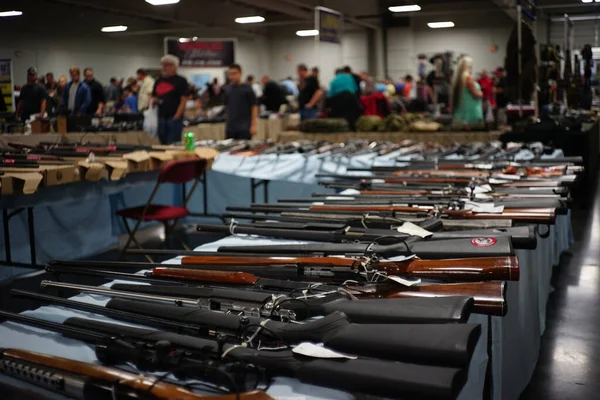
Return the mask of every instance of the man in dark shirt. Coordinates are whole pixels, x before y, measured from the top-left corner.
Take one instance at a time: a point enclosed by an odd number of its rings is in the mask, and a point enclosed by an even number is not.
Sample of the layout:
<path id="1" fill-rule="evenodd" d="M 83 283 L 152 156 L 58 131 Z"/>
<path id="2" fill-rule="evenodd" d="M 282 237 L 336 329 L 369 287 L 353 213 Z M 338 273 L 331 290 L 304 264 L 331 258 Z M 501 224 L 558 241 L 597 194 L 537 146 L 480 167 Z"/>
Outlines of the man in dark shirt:
<path id="1" fill-rule="evenodd" d="M 229 85 L 225 89 L 226 127 L 226 137 L 229 139 L 250 139 L 257 133 L 258 108 L 256 95 L 250 85 L 242 82 L 242 71 L 240 65 L 234 64 L 229 67 L 228 72 Z"/>
<path id="2" fill-rule="evenodd" d="M 508 121 L 507 120 L 507 114 L 506 110 L 508 102 L 507 101 L 505 92 L 506 88 L 506 73 L 503 67 L 498 67 L 496 71 L 496 78 L 494 90 L 496 97 L 496 110 L 497 114 L 496 119 L 499 125 L 506 125 Z"/>
<path id="3" fill-rule="evenodd" d="M 91 91 L 91 102 L 86 113 L 91 116 L 96 115 L 102 115 L 106 101 L 105 98 L 104 88 L 99 82 L 95 80 L 94 75 L 93 69 L 88 67 L 84 69 L 84 78 Z"/>
<path id="4" fill-rule="evenodd" d="M 299 89 L 300 91 L 298 99 L 299 105 L 299 112 L 302 120 L 317 118 L 319 111 L 317 107 L 318 102 L 324 93 L 320 88 L 319 80 L 316 77 L 309 75 L 307 66 L 304 63 L 297 66 L 297 71 L 300 82 Z"/>
<path id="5" fill-rule="evenodd" d="M 37 82 L 38 74 L 36 67 L 30 67 L 27 71 L 27 83 L 21 89 L 16 115 L 17 119 L 24 121 L 28 120 L 31 115 L 38 114 L 43 117 L 46 111 L 47 95 L 45 88 Z"/>
<path id="6" fill-rule="evenodd" d="M 57 113 L 60 102 L 60 97 L 57 92 L 58 90 L 58 84 L 55 79 L 54 75 L 51 71 L 46 74 L 46 82 L 45 86 L 47 93 L 47 111 L 49 116 L 53 116 Z"/>
<path id="7" fill-rule="evenodd" d="M 187 101 L 189 98 L 189 88 L 187 80 L 183 77 L 177 74 L 180 61 L 178 57 L 171 55 L 166 55 L 161 60 L 161 75 L 156 81 L 153 88 L 151 104 L 158 104 L 158 115 L 159 119 L 158 130 L 158 134 L 161 144 L 171 144 L 175 142 L 181 141 L 181 137 L 183 128 L 183 117 Z"/>
<path id="8" fill-rule="evenodd" d="M 273 112 L 279 112 L 281 105 L 286 104 L 285 94 L 282 87 L 276 82 L 269 80 L 271 79 L 267 76 L 262 77 L 263 91 L 263 95 L 260 100 L 262 105 L 263 103 L 267 110 Z"/>

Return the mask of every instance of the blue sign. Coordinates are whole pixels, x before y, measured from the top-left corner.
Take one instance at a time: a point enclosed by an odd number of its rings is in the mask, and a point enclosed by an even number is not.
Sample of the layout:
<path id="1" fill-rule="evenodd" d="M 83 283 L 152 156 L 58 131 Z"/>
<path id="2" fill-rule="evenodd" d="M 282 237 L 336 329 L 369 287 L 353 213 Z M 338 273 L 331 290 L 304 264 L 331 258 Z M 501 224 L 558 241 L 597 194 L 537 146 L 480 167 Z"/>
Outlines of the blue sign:
<path id="1" fill-rule="evenodd" d="M 317 23 L 316 29 L 319 31 L 319 41 L 340 44 L 341 40 L 343 23 L 343 15 L 337 11 L 322 7 L 317 7 L 315 8 Z"/>

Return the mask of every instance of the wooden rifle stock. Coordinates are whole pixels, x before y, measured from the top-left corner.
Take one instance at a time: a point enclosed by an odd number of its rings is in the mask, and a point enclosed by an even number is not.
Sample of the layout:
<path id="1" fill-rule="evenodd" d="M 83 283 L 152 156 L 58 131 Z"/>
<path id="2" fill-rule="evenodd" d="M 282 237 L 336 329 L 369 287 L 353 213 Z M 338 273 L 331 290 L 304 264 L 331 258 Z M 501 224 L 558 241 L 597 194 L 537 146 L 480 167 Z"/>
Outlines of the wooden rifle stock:
<path id="1" fill-rule="evenodd" d="M 387 261 L 375 261 L 371 267 L 389 275 L 400 275 L 443 280 L 467 281 L 502 280 L 519 280 L 520 272 L 518 261 L 516 257 L 484 257 L 476 258 L 437 260 L 423 260 L 416 258 L 401 262 Z M 300 267 L 346 267 L 361 271 L 369 260 L 360 258 L 319 257 L 250 257 L 190 256 L 182 259 L 182 265 L 227 266 L 263 266 L 294 265 Z M 201 280 L 205 270 L 184 270 L 185 274 L 180 275 L 173 273 L 173 277 L 164 274 L 159 276 L 187 279 Z M 242 283 L 241 279 L 231 283 Z M 161 268 L 165 270 L 171 270 L 171 268 Z M 252 278 L 244 278 L 248 281 Z"/>
<path id="2" fill-rule="evenodd" d="M 104 381 L 108 384 L 118 383 L 142 393 L 147 392 L 156 398 L 167 400 L 234 400 L 238 398 L 246 400 L 273 400 L 270 396 L 261 391 L 255 391 L 239 394 L 239 398 L 236 394 L 216 396 L 203 395 L 194 393 L 186 389 L 154 378 L 128 372 L 113 368 L 37 353 L 24 350 L 8 349 L 0 352 L 0 360 L 5 359 L 19 363 L 33 364 L 73 374 L 86 376 L 94 380 Z"/>
<path id="3" fill-rule="evenodd" d="M 194 280 L 209 283 L 235 284 L 244 285 L 253 285 L 260 279 L 256 276 L 249 273 L 206 270 L 198 270 L 179 268 L 175 268 L 157 267 L 152 270 L 150 276 L 155 277 L 161 277 L 185 280 Z M 200 257 L 191 257 L 195 259 Z"/>
<path id="4" fill-rule="evenodd" d="M 507 311 L 506 298 L 506 282 L 480 282 L 474 283 L 438 284 L 407 287 L 403 287 L 397 284 L 386 283 L 364 288 L 360 287 L 347 287 L 346 289 L 355 296 L 360 299 L 395 298 L 420 298 L 454 296 L 465 296 L 474 298 L 475 304 L 474 312 L 488 315 L 501 316 L 505 316 Z"/>

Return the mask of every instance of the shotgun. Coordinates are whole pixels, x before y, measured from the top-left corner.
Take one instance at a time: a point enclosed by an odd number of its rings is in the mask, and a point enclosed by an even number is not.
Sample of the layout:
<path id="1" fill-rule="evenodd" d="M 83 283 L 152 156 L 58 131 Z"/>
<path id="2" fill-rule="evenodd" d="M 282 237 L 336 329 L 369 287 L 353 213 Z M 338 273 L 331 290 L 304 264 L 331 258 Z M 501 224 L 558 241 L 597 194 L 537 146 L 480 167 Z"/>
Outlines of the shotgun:
<path id="1" fill-rule="evenodd" d="M 376 360 L 363 358 L 336 360 L 309 357 L 297 354 L 286 347 L 275 350 L 257 350 L 247 346 L 153 330 L 70 317 L 61 324 L 7 312 L 0 312 L 0 317 L 10 321 L 56 332 L 71 338 L 95 344 L 97 357 L 102 363 L 119 365 L 133 363 L 154 371 L 170 371 L 185 368 L 184 377 L 203 379 L 207 374 L 207 365 L 212 365 L 216 362 L 238 364 L 242 371 L 248 371 L 253 365 L 263 369 L 269 377 L 286 376 L 295 378 L 305 383 L 346 391 L 353 394 L 360 393 L 388 398 L 424 398 L 453 399 L 457 397 L 466 382 L 467 374 L 462 369 Z M 245 383 L 245 377 L 238 374 L 233 382 Z M 228 372 L 233 373 L 236 369 L 231 367 Z"/>
<path id="2" fill-rule="evenodd" d="M 15 349 L 0 349 L 0 373 L 69 398 L 79 400 L 89 400 L 140 399 L 150 395 L 153 399 L 169 400 L 173 399 L 184 400 L 273 400 L 270 396 L 261 391 L 254 391 L 236 394 L 218 395 L 203 395 L 192 392 L 183 387 L 162 381 L 154 377 L 124 371 L 119 369 L 82 362 L 54 356 Z"/>
<path id="3" fill-rule="evenodd" d="M 475 345 L 479 338 L 481 329 L 479 325 L 469 324 L 396 324 L 382 325 L 352 324 L 344 313 L 336 312 L 320 319 L 305 323 L 288 323 L 253 317 L 240 317 L 236 315 L 174 306 L 119 299 L 112 299 L 103 307 L 56 297 L 21 291 L 11 291 L 11 295 L 28 298 L 48 304 L 52 304 L 107 316 L 122 321 L 143 324 L 180 333 L 187 330 L 191 336 L 195 336 L 208 338 L 223 335 L 237 342 L 245 342 L 252 336 L 261 342 L 261 346 L 276 347 L 282 340 L 289 345 L 297 345 L 304 342 L 323 343 L 327 348 L 355 355 L 393 361 L 409 362 L 421 364 L 465 368 L 469 365 Z M 246 326 L 266 328 L 249 330 Z"/>
<path id="4" fill-rule="evenodd" d="M 299 274 L 321 277 L 334 276 L 340 270 L 351 270 L 370 281 L 377 274 L 408 276 L 429 279 L 463 281 L 514 280 L 519 280 L 519 265 L 516 257 L 500 257 L 456 259 L 428 261 L 413 259 L 399 262 L 393 261 L 331 257 L 235 257 L 204 256 L 200 257 L 183 257 L 182 265 L 193 267 L 235 266 L 237 268 L 264 266 L 291 266 L 297 269 Z M 186 269 L 161 267 L 152 269 L 152 276 L 180 279 L 196 280 L 195 275 L 201 271 Z"/>
<path id="5" fill-rule="evenodd" d="M 186 305 L 220 311 L 243 312 L 250 315 L 269 317 L 275 316 L 285 319 L 303 320 L 316 315 L 327 315 L 335 311 L 344 312 L 354 323 L 377 323 L 368 322 L 380 317 L 382 310 L 377 311 L 377 305 L 369 306 L 370 310 L 368 314 L 364 314 L 364 305 L 359 302 L 348 300 L 346 294 L 341 292 L 322 295 L 304 299 L 302 303 L 290 300 L 282 307 L 281 302 L 286 299 L 295 299 L 291 296 L 278 298 L 277 304 L 273 304 L 273 292 L 261 292 L 220 288 L 154 285 L 115 284 L 109 289 L 88 286 L 74 285 L 43 281 L 42 287 L 64 288 L 135 300 L 159 301 L 177 305 Z M 433 297 L 472 297 L 474 301 L 474 312 L 502 316 L 506 311 L 505 288 L 506 282 L 487 282 L 440 284 L 430 284 L 408 287 L 396 284 L 383 285 L 384 288 L 396 288 L 388 295 L 402 298 L 398 293 L 409 291 L 408 297 L 428 298 Z M 371 295 L 379 292 L 370 285 L 353 286 L 349 292 L 359 299 L 377 298 L 382 299 L 386 297 Z M 393 310 L 399 314 L 399 319 L 403 318 L 403 310 Z M 379 317 L 372 317 L 373 313 Z"/>
<path id="6" fill-rule="evenodd" d="M 196 229 L 200 232 L 207 232 L 227 234 L 246 234 L 289 239 L 333 243 L 344 243 L 357 241 L 362 242 L 376 242 L 380 244 L 395 244 L 406 240 L 412 237 L 409 233 L 402 232 L 402 228 L 406 226 L 406 232 L 410 232 L 409 224 L 404 224 L 398 227 L 383 230 L 345 227 L 340 228 L 329 224 L 315 224 L 271 223 L 267 222 L 251 224 L 244 224 L 233 222 L 229 225 L 207 224 L 198 224 Z M 537 244 L 535 225 L 524 226 L 504 229 L 471 230 L 448 232 L 438 232 L 432 233 L 424 240 L 431 241 L 474 238 L 491 236 L 495 237 L 502 236 L 509 237 L 514 247 L 518 249 L 535 249 Z"/>
<path id="7" fill-rule="evenodd" d="M 373 255 L 388 258 L 415 255 L 423 259 L 437 259 L 483 257 L 505 257 L 514 255 L 514 249 L 509 238 L 504 236 L 486 237 L 468 239 L 459 239 L 439 241 L 415 241 L 412 237 L 399 243 L 391 245 L 381 245 L 373 243 L 338 244 L 313 243 L 305 244 L 253 246 L 222 246 L 218 248 L 218 252 L 254 254 L 303 255 L 325 255 L 368 256 Z"/>

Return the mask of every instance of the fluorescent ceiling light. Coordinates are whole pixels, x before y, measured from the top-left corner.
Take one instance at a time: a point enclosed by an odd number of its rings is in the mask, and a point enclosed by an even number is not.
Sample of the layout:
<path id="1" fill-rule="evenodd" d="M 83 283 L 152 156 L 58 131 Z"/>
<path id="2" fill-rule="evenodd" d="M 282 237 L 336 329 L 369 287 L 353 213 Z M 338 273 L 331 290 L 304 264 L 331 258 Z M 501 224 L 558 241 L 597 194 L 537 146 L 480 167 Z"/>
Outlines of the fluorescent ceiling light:
<path id="1" fill-rule="evenodd" d="M 583 3 L 590 3 L 594 2 L 594 0 L 582 0 Z M 600 2 L 600 0 L 595 0 L 595 2 Z"/>
<path id="2" fill-rule="evenodd" d="M 193 41 L 197 41 L 198 39 L 197 35 L 196 37 L 195 35 L 192 39 Z"/>
<path id="3" fill-rule="evenodd" d="M 582 16 L 569 16 L 568 19 L 574 22 L 577 21 L 587 21 L 600 20 L 600 16 L 592 15 L 584 15 Z M 556 17 L 551 19 L 552 22 L 562 22 L 566 19 L 563 17 Z"/>
<path id="4" fill-rule="evenodd" d="M 318 36 L 320 31 L 312 29 L 314 30 L 300 30 L 296 32 L 296 35 L 302 37 Z"/>
<path id="5" fill-rule="evenodd" d="M 12 10 L 14 11 L 4 11 L 0 12 L 0 17 L 8 17 L 21 16 L 23 13 L 24 12 Z"/>
<path id="6" fill-rule="evenodd" d="M 103 32 L 107 33 L 118 32 L 122 32 L 127 30 L 129 28 L 126 26 L 120 25 L 118 26 L 112 26 L 104 27 L 100 30 Z"/>
<path id="7" fill-rule="evenodd" d="M 397 13 L 408 12 L 414 12 L 422 10 L 420 6 L 415 4 L 416 5 L 396 6 L 389 7 L 389 11 Z"/>
<path id="8" fill-rule="evenodd" d="M 179 38 L 179 42 L 182 43 L 190 42 L 192 40 L 189 38 Z"/>
<path id="9" fill-rule="evenodd" d="M 433 29 L 450 28 L 454 27 L 456 25 L 452 22 L 450 21 L 446 21 L 444 22 L 431 22 L 427 24 L 428 26 L 429 27 Z"/>
<path id="10" fill-rule="evenodd" d="M 180 0 L 146 0 L 146 2 L 154 6 L 159 6 L 173 4 L 179 3 Z"/>
<path id="11" fill-rule="evenodd" d="M 265 18 L 261 16 L 250 16 L 248 17 L 240 17 L 235 19 L 235 22 L 241 24 L 261 23 L 265 21 Z"/>

